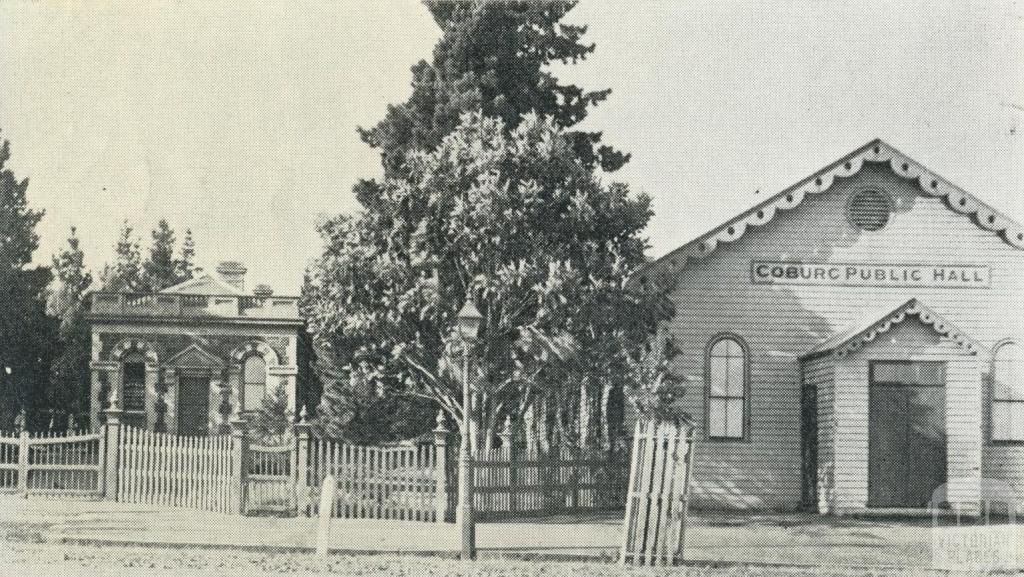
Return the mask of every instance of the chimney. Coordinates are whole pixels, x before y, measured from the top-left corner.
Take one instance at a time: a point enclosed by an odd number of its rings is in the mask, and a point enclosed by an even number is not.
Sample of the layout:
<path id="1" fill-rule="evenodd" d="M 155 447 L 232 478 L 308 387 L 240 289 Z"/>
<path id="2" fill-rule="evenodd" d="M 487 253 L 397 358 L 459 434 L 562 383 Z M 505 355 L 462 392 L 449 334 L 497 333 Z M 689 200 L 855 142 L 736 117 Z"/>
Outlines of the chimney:
<path id="1" fill-rule="evenodd" d="M 269 285 L 263 284 L 259 284 L 254 287 L 253 291 L 253 296 L 260 298 L 268 298 L 273 295 L 273 291 Z"/>
<path id="2" fill-rule="evenodd" d="M 244 278 L 247 271 L 245 266 L 238 262 L 234 261 L 223 261 L 218 264 L 216 271 L 227 283 L 241 291 L 245 291 Z"/>

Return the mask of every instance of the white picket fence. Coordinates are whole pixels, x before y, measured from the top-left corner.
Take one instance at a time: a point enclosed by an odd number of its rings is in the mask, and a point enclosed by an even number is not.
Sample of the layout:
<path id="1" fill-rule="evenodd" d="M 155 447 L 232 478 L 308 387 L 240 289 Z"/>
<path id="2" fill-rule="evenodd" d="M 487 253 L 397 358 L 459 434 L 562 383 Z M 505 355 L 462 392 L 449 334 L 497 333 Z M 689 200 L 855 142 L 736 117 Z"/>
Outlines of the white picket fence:
<path id="1" fill-rule="evenodd" d="M 635 433 L 620 560 L 622 564 L 645 565 L 675 565 L 683 559 L 685 531 L 693 449 L 693 427 L 686 423 L 647 420 L 637 422 Z"/>
<path id="2" fill-rule="evenodd" d="M 202 437 L 191 437 L 152 432 L 124 425 L 121 429 L 120 449 L 118 458 L 117 501 L 172 506 L 227 513 L 232 512 L 232 503 L 237 499 L 233 482 L 232 439 L 229 435 Z"/>

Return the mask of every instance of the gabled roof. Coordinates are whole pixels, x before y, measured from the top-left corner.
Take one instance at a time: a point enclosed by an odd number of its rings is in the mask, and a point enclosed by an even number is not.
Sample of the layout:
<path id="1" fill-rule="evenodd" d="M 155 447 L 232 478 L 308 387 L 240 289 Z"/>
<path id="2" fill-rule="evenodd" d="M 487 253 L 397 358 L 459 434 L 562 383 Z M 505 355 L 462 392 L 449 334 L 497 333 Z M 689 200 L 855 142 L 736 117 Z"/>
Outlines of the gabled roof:
<path id="1" fill-rule="evenodd" d="M 766 225 L 781 211 L 795 209 L 809 195 L 821 194 L 829 190 L 837 178 L 853 177 L 861 170 L 865 162 L 888 163 L 894 173 L 906 179 L 917 181 L 922 195 L 944 198 L 949 208 L 972 219 L 976 225 L 997 235 L 1013 247 L 1024 250 L 1024 226 L 1016 222 L 879 139 L 875 139 L 752 208 L 645 266 L 637 273 L 641 275 L 665 264 L 676 270 L 681 269 L 690 259 L 708 257 L 718 246 L 740 239 L 749 228 Z"/>
<path id="2" fill-rule="evenodd" d="M 194 343 L 178 353 L 164 363 L 168 367 L 198 367 L 223 368 L 225 364 L 224 361 L 211 354 L 196 344 Z"/>
<path id="3" fill-rule="evenodd" d="M 975 354 L 981 349 L 981 345 L 933 310 L 914 297 L 886 314 L 873 314 L 855 323 L 849 328 L 826 339 L 801 356 L 801 360 L 822 356 L 832 353 L 840 357 L 855 351 L 909 318 L 914 317 L 940 335 L 953 340 L 956 344 L 970 353 Z"/>
<path id="4" fill-rule="evenodd" d="M 158 292 L 168 294 L 194 294 L 217 295 L 230 295 L 245 296 L 245 293 L 227 282 L 215 273 L 206 271 L 195 277 L 164 289 Z"/>

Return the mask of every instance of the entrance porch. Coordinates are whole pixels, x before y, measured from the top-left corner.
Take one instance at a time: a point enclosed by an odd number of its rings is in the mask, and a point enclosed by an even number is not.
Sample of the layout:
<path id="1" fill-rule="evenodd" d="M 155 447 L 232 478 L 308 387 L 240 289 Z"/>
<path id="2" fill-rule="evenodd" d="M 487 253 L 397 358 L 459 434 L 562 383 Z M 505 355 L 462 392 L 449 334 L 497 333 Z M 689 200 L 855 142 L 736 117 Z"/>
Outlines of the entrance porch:
<path id="1" fill-rule="evenodd" d="M 927 509 L 936 490 L 942 490 L 951 505 L 967 515 L 978 511 L 982 448 L 981 425 L 981 382 L 977 356 L 978 345 L 923 304 L 913 299 L 867 326 L 853 329 L 826 341 L 800 359 L 803 378 L 804 504 L 823 513 L 846 514 L 885 510 Z"/>

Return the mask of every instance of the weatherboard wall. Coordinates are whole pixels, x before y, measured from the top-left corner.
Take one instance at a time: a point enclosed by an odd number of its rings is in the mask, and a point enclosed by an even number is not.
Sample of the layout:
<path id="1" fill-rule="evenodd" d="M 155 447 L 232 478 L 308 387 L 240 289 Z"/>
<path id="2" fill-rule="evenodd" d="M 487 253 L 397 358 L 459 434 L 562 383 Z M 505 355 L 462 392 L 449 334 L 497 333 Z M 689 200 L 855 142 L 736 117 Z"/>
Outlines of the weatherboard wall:
<path id="1" fill-rule="evenodd" d="M 857 175 L 837 181 L 825 194 L 810 195 L 795 209 L 780 212 L 766 225 L 749 228 L 741 238 L 721 245 L 708 256 L 677 264 L 672 275 L 678 282 L 670 295 L 677 309 L 673 319 L 665 323 L 662 334 L 673 337 L 682 350 L 676 369 L 689 377 L 690 385 L 681 404 L 699 424 L 701 439 L 694 471 L 694 494 L 698 503 L 753 508 L 796 508 L 801 501 L 801 375 L 799 357 L 819 343 L 854 324 L 872 321 L 910 298 L 918 298 L 986 347 L 978 357 L 981 372 L 988 366 L 988 347 L 1002 339 L 1024 337 L 1024 315 L 1019 314 L 1024 253 L 945 205 L 945 200 L 918 194 L 917 184 L 894 175 L 888 165 L 867 163 Z M 752 282 L 751 264 L 755 261 L 782 261 L 892 265 L 989 266 L 988 288 L 924 287 L 758 284 Z M 706 344 L 721 333 L 734 333 L 744 340 L 749 351 L 749 434 L 740 441 L 704 440 Z M 888 225 L 876 232 L 863 232 L 848 223 L 845 209 L 850 193 L 866 188 L 885 190 L 894 198 L 896 209 Z M 1017 446 L 985 446 L 985 472 L 1018 483 L 1018 491 L 1024 494 L 1024 448 Z M 836 419 L 851 408 L 836 406 Z M 979 430 L 983 430 L 982 411 L 976 416 Z M 837 444 L 836 451 L 849 450 Z M 859 453 L 849 458 L 864 459 Z"/>

